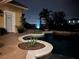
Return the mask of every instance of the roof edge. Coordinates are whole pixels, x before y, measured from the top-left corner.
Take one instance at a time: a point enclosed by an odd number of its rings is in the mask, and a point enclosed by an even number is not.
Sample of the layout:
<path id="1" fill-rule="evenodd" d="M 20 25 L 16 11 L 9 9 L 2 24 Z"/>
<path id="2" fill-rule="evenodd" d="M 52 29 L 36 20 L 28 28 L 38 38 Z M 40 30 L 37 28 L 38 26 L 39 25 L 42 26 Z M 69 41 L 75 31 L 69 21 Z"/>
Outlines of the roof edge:
<path id="1" fill-rule="evenodd" d="M 9 4 L 22 9 L 27 10 L 28 10 L 28 8 L 20 6 L 19 6 L 9 3 Z"/>
<path id="2" fill-rule="evenodd" d="M 1 2 L 0 0 L 0 4 L 5 3 L 7 3 L 13 0 L 2 0 Z"/>

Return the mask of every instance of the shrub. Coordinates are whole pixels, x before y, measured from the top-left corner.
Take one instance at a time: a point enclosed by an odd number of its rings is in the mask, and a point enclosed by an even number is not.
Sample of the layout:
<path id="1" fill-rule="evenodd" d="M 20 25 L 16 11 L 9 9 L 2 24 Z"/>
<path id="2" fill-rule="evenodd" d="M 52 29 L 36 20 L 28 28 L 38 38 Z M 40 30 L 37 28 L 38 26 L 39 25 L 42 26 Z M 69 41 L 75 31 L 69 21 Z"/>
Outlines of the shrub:
<path id="1" fill-rule="evenodd" d="M 0 35 L 3 35 L 7 33 L 7 30 L 4 28 L 0 28 Z"/>
<path id="2" fill-rule="evenodd" d="M 25 28 L 21 26 L 17 26 L 17 29 L 18 33 L 22 33 L 25 32 Z"/>

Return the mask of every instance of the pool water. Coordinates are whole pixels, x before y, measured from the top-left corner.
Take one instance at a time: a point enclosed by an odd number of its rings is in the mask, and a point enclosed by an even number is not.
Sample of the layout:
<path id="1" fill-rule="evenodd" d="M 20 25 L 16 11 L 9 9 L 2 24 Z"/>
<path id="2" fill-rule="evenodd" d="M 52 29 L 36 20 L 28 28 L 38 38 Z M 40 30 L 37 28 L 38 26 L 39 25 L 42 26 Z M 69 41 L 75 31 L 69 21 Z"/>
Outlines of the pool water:
<path id="1" fill-rule="evenodd" d="M 66 56 L 74 57 L 79 58 L 79 36 L 71 36 L 67 37 L 59 36 L 54 36 L 51 34 L 45 34 L 45 36 L 38 39 L 40 39 L 46 41 L 50 43 L 54 46 L 54 48 L 52 52 L 53 53 L 60 54 Z"/>

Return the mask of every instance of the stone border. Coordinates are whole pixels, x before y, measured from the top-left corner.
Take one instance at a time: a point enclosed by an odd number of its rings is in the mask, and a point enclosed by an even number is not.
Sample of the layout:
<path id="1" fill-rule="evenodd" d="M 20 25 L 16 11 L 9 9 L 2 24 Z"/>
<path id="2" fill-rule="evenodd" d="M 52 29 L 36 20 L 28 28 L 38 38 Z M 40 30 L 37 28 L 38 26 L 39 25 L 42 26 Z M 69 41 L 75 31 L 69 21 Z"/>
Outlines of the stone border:
<path id="1" fill-rule="evenodd" d="M 49 54 L 49 52 L 50 54 L 53 49 L 53 46 L 49 43 L 41 40 L 37 40 L 37 42 L 44 44 L 46 46 L 44 48 L 36 50 L 28 50 L 28 52 L 26 58 L 27 59 L 35 59 Z M 20 36 L 19 39 L 21 42 L 27 42 L 31 40 L 24 40 L 23 38 L 32 34 L 27 34 L 29 35 Z"/>

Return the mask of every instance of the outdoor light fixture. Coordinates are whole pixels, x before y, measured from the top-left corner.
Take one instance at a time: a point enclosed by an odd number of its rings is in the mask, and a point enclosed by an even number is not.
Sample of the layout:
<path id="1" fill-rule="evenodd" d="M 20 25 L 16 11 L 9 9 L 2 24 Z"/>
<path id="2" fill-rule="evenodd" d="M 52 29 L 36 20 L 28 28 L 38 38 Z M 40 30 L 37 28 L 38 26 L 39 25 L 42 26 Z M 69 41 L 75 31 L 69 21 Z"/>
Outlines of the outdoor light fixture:
<path id="1" fill-rule="evenodd" d="M 40 28 L 40 24 L 36 24 L 36 28 L 39 29 Z"/>
<path id="2" fill-rule="evenodd" d="M 40 25 L 41 27 L 40 22 L 40 21 L 39 19 L 36 23 L 36 29 L 40 29 Z"/>

